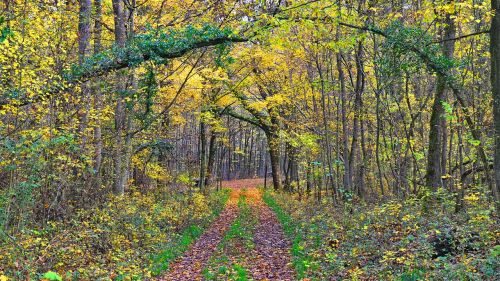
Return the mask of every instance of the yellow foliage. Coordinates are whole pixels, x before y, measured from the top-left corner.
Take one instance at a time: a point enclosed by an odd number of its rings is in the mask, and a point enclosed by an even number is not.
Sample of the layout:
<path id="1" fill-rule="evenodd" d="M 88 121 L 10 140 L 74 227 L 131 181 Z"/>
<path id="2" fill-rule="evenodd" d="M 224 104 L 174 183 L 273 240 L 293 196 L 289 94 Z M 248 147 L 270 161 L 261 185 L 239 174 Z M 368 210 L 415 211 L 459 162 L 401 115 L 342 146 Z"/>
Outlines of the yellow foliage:
<path id="1" fill-rule="evenodd" d="M 7 270 L 21 267 L 31 275 L 42 270 L 39 266 L 50 267 L 60 272 L 78 272 L 82 280 L 107 280 L 102 278 L 123 275 L 124 279 L 134 280 L 151 276 L 151 267 L 153 263 L 149 256 L 159 253 L 167 242 L 176 240 L 181 229 L 187 225 L 193 224 L 197 225 L 213 217 L 214 209 L 210 206 L 221 208 L 217 204 L 224 203 L 215 196 L 207 197 L 199 193 L 195 193 L 191 196 L 178 196 L 167 190 L 159 190 L 145 194 L 137 190 L 127 196 L 112 196 L 106 207 L 80 211 L 77 217 L 67 222 L 49 222 L 47 228 L 39 231 L 28 231 L 17 237 L 17 243 L 4 244 L 0 249 L 0 264 Z M 18 257 L 27 253 L 31 258 L 19 263 Z M 0 275 L 1 280 L 9 280 L 6 275 Z"/>

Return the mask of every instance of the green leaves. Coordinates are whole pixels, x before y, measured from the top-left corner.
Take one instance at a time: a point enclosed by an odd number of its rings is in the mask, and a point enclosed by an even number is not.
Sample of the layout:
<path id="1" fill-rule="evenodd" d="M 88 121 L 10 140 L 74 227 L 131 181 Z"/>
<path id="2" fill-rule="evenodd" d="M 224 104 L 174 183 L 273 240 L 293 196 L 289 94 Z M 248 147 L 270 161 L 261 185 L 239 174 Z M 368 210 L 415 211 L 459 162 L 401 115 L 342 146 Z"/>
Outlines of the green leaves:
<path id="1" fill-rule="evenodd" d="M 455 120 L 454 111 L 453 105 L 445 101 L 441 101 L 441 103 L 445 111 L 444 116 L 443 116 L 446 120 L 451 121 Z"/>
<path id="2" fill-rule="evenodd" d="M 384 47 L 385 51 L 382 56 L 377 62 L 382 72 L 392 76 L 419 72 L 422 66 L 430 68 L 431 64 L 434 68 L 430 69 L 434 72 L 447 72 L 452 68 L 458 66 L 459 62 L 443 55 L 441 51 L 440 45 L 435 42 L 433 37 L 425 30 L 419 27 L 409 27 L 404 25 L 399 21 L 394 21 L 388 27 L 381 31 L 386 39 L 384 43 Z M 370 30 L 381 30 L 374 27 L 370 27 Z M 422 58 L 422 54 L 425 55 L 425 59 Z"/>
<path id="3" fill-rule="evenodd" d="M 500 256 L 500 245 L 498 245 L 494 246 L 491 250 L 490 248 L 490 253 L 491 257 L 495 257 L 495 258 L 499 256 Z"/>
<path id="4" fill-rule="evenodd" d="M 481 143 L 481 141 L 476 139 L 470 134 L 468 134 L 466 139 L 468 143 L 476 147 L 480 145 Z"/>
<path id="5" fill-rule="evenodd" d="M 227 54 L 227 45 L 232 41 L 246 41 L 243 39 L 233 36 L 233 31 L 229 28 L 221 29 L 215 26 L 206 24 L 200 28 L 190 25 L 185 28 L 180 30 L 172 29 L 155 29 L 149 28 L 146 33 L 138 35 L 127 43 L 125 48 L 115 47 L 89 58 L 81 65 L 74 65 L 63 75 L 67 81 L 72 81 L 85 80 L 89 78 L 101 75 L 124 68 L 137 66 L 143 62 L 149 60 L 159 64 L 164 64 L 170 59 L 179 57 L 192 50 L 203 47 L 222 44 L 218 52 L 221 54 Z"/>
<path id="6" fill-rule="evenodd" d="M 4 26 L 5 22 L 5 18 L 4 17 L 0 17 L 0 43 L 1 43 L 7 39 L 8 37 L 13 35 L 13 33 L 9 27 L 8 26 Z"/>
<path id="7" fill-rule="evenodd" d="M 49 272 L 45 273 L 43 277 L 48 280 L 55 281 L 62 281 L 62 277 L 57 274 L 57 273 L 51 271 L 47 271 Z"/>

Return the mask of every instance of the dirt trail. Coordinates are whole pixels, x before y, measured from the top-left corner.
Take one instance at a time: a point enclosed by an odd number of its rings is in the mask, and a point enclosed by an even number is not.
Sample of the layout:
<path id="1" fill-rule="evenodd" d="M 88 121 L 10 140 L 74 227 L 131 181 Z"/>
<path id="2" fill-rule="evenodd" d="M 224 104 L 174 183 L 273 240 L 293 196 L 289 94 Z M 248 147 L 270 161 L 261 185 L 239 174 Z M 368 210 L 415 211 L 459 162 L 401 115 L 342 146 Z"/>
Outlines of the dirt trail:
<path id="1" fill-rule="evenodd" d="M 262 180 L 236 180 L 223 183 L 223 186 L 232 188 L 231 195 L 227 206 L 220 216 L 183 256 L 171 264 L 169 272 L 160 281 L 173 280 L 177 281 L 192 280 L 203 280 L 203 270 L 227 231 L 240 212 L 237 205 L 239 197 L 243 194 L 251 210 L 252 216 L 256 218 L 257 222 L 253 231 L 253 240 L 255 247 L 251 249 L 243 247 L 237 247 L 238 259 L 244 258 L 243 264 L 251 280 L 275 280 L 288 281 L 294 280 L 294 271 L 291 264 L 292 259 L 289 251 L 290 243 L 286 238 L 280 224 L 272 210 L 262 201 L 262 195 L 256 186 L 262 184 Z"/>
<path id="2" fill-rule="evenodd" d="M 203 234 L 199 238 L 183 256 L 171 264 L 168 272 L 159 281 L 171 281 L 185 281 L 202 280 L 202 271 L 210 257 L 222 239 L 224 234 L 237 216 L 239 211 L 236 203 L 240 195 L 240 190 L 236 189 L 232 191 L 226 207 L 221 214 Z"/>
<path id="3" fill-rule="evenodd" d="M 250 256 L 252 261 L 248 263 L 248 269 L 253 280 L 278 280 L 285 281 L 294 280 L 294 271 L 291 264 L 292 259 L 289 251 L 291 244 L 286 238 L 279 222 L 273 211 L 262 201 L 261 196 L 255 198 L 253 206 L 259 222 L 254 231 L 254 239 L 255 247 Z"/>

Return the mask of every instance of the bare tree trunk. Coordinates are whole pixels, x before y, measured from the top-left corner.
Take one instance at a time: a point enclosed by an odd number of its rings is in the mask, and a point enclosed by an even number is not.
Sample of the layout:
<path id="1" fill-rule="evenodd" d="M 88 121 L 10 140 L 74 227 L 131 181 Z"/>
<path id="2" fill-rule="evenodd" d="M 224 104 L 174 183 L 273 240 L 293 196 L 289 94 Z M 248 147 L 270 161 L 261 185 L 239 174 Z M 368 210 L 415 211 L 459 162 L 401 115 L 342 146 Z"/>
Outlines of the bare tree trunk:
<path id="1" fill-rule="evenodd" d="M 273 184 L 275 190 L 282 190 L 281 176 L 280 167 L 279 144 L 279 140 L 277 135 L 273 132 L 266 131 L 266 134 L 268 142 L 268 146 L 270 158 L 271 166 L 272 170 Z"/>
<path id="2" fill-rule="evenodd" d="M 460 181 L 458 187 L 459 189 L 456 195 L 456 199 L 455 212 L 459 213 L 459 211 L 463 210 L 464 206 L 463 201 L 465 194 L 465 185 L 463 181 Z M 458 138 L 458 165 L 460 165 L 459 174 L 460 176 L 464 173 L 463 156 L 462 131 L 462 127 L 461 129 L 459 126 L 457 134 Z"/>
<path id="3" fill-rule="evenodd" d="M 214 171 L 215 167 L 214 166 L 215 162 L 215 158 L 217 150 L 217 133 L 212 131 L 209 143 L 209 151 L 208 158 L 207 171 L 205 179 L 205 182 L 206 186 L 210 186 L 212 184 Z"/>
<path id="4" fill-rule="evenodd" d="M 330 133 L 329 135 L 330 129 L 328 125 L 327 114 L 326 98 L 325 83 L 325 79 L 323 73 L 322 68 L 317 57 L 315 61 L 318 72 L 320 78 L 321 86 L 321 102 L 323 127 L 325 138 L 324 136 L 326 155 L 326 160 L 329 172 L 329 176 L 326 181 L 327 186 L 330 178 L 331 182 L 331 188 L 334 194 L 336 194 L 336 188 L 334 187 L 333 174 L 333 170 L 331 154 Z"/>
<path id="5" fill-rule="evenodd" d="M 361 41 L 358 45 L 358 49 L 356 53 L 356 85 L 355 90 L 354 113 L 353 128 L 351 148 L 349 160 L 350 169 L 353 171 L 354 166 L 357 165 L 359 170 L 357 174 L 355 185 L 356 185 L 356 191 L 360 197 L 363 197 L 365 188 L 364 186 L 363 171 L 363 164 L 360 160 L 360 142 L 359 140 L 361 132 L 362 112 L 362 94 L 364 90 L 364 78 L 362 58 L 363 56 L 363 45 Z"/>
<path id="6" fill-rule="evenodd" d="M 493 109 L 495 133 L 495 153 L 494 158 L 495 180 L 495 184 L 493 187 L 493 193 L 497 209 L 497 213 L 500 212 L 500 0 L 492 0 L 491 3 L 492 9 L 496 12 L 492 20 L 490 32 L 490 42 L 491 64 L 491 82 L 493 98 Z"/>
<path id="7" fill-rule="evenodd" d="M 381 112 L 380 111 L 380 90 L 376 88 L 376 138 L 375 142 L 376 147 L 375 149 L 376 159 L 376 163 L 378 175 L 378 182 L 381 193 L 381 194 L 384 198 L 385 195 L 384 187 L 383 185 L 382 174 L 380 156 L 380 133 L 382 124 L 380 116 Z"/>
<path id="8" fill-rule="evenodd" d="M 94 129 L 95 148 L 94 155 L 94 167 L 93 165 L 94 173 L 93 188 L 98 189 L 101 185 L 102 180 L 101 177 L 102 153 L 103 148 L 102 131 L 100 121 L 100 116 L 98 117 L 98 123 Z M 102 30 L 102 0 L 94 0 L 94 4 L 96 13 L 95 15 L 96 19 L 94 25 L 94 53 L 96 54 L 100 52 L 102 48 L 101 42 Z M 102 93 L 99 85 L 95 86 L 94 101 L 94 106 L 97 113 L 100 114 L 102 107 Z"/>
<path id="9" fill-rule="evenodd" d="M 348 128 L 347 109 L 347 104 L 345 83 L 345 79 L 343 70 L 342 65 L 342 57 L 339 52 L 337 55 L 337 67 L 340 86 L 341 109 L 342 121 L 342 129 L 343 133 L 342 137 L 343 147 L 343 153 L 344 175 L 344 189 L 351 190 L 352 186 L 352 177 L 350 164 L 349 157 L 349 147 L 348 140 L 349 132 Z"/>
<path id="10" fill-rule="evenodd" d="M 92 7 L 91 0 L 79 0 L 79 13 L 78 36 L 78 52 L 79 64 L 82 65 L 85 59 L 89 54 L 90 48 L 91 26 L 91 11 Z M 78 111 L 79 121 L 78 135 L 80 136 L 82 148 L 86 147 L 87 138 L 85 133 L 86 127 L 87 129 L 89 107 L 90 91 L 89 82 L 85 82 L 81 84 L 82 100 L 83 105 L 79 105 Z"/>
<path id="11" fill-rule="evenodd" d="M 199 136 L 200 142 L 200 164 L 199 177 L 198 186 L 202 192 L 203 191 L 205 190 L 205 181 L 207 166 L 207 159 L 206 150 L 207 144 L 206 127 L 206 123 L 202 120 L 200 120 L 200 132 Z"/>
<path id="12" fill-rule="evenodd" d="M 126 123 L 124 130 L 125 138 L 123 167 L 122 172 L 122 179 L 121 181 L 124 187 L 128 184 L 130 178 L 131 170 L 131 161 L 133 148 L 132 139 L 133 124 L 132 115 L 133 108 L 125 108 L 125 115 L 124 119 Z M 126 2 L 128 6 L 126 12 L 124 12 L 125 16 L 128 21 L 126 28 L 127 39 L 133 38 L 134 34 L 134 30 L 135 20 L 134 13 L 136 5 L 136 0 L 131 0 Z M 128 77 L 129 77 L 130 86 L 129 90 L 133 91 L 137 91 L 137 82 L 135 77 L 135 73 L 134 69 L 130 69 Z"/>
<path id="13" fill-rule="evenodd" d="M 79 11 L 78 34 L 78 57 L 79 65 L 83 64 L 90 52 L 91 21 L 90 23 L 92 5 L 90 0 L 79 0 Z M 88 123 L 88 114 L 90 110 L 90 82 L 85 82 L 81 84 L 81 94 L 82 100 L 76 105 L 79 122 L 77 132 L 79 138 L 81 151 L 86 154 L 87 139 L 86 130 Z M 88 180 L 91 174 L 85 171 L 81 180 L 83 181 L 81 185 L 77 184 L 75 187 L 78 194 L 83 200 L 84 203 L 88 197 L 86 194 L 91 186 L 91 182 Z"/>
<path id="14" fill-rule="evenodd" d="M 122 71 L 118 71 L 116 75 L 116 82 L 117 84 L 116 89 L 118 94 L 118 98 L 115 110 L 115 133 L 116 143 L 114 161 L 115 159 L 115 170 L 114 193 L 119 195 L 124 193 L 125 189 L 125 183 L 123 180 L 124 159 L 123 158 L 125 152 L 123 144 L 124 140 L 126 112 L 125 111 L 125 102 L 123 96 L 126 89 L 126 74 Z M 115 44 L 121 48 L 125 47 L 126 41 L 125 14 L 122 0 L 113 0 L 112 2 L 114 17 L 114 24 Z"/>

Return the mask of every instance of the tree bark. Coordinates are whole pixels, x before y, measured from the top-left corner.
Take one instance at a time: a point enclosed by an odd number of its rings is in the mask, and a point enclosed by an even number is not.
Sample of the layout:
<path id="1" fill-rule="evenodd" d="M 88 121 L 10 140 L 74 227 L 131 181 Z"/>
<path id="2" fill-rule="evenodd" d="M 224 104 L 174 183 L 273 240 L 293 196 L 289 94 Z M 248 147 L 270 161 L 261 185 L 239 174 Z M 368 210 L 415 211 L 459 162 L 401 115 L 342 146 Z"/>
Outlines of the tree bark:
<path id="1" fill-rule="evenodd" d="M 343 184 L 344 182 L 344 189 L 351 190 L 352 186 L 352 177 L 349 158 L 349 148 L 348 139 L 349 131 L 348 127 L 347 110 L 347 104 L 345 82 L 345 78 L 342 66 L 342 57 L 339 52 L 337 55 L 337 67 L 340 86 L 341 112 L 342 118 L 342 127 L 343 135 L 342 133 L 343 153 L 344 175 Z"/>
<path id="2" fill-rule="evenodd" d="M 324 134 L 324 138 L 326 154 L 326 159 L 329 175 L 326 180 L 326 184 L 330 183 L 333 194 L 337 193 L 334 185 L 333 176 L 334 172 L 333 171 L 331 151 L 330 129 L 328 125 L 327 114 L 326 96 L 325 83 L 325 78 L 323 74 L 323 70 L 318 58 L 316 57 L 315 61 L 318 72 L 320 78 L 321 92 L 321 99 L 322 119 Z"/>
<path id="3" fill-rule="evenodd" d="M 90 23 L 92 5 L 91 0 L 79 0 L 79 10 L 78 33 L 78 62 L 81 67 L 88 56 L 90 51 L 91 21 Z M 88 81 L 81 84 L 81 100 L 76 106 L 78 118 L 78 122 L 77 135 L 79 139 L 81 151 L 86 154 L 87 138 L 86 130 L 88 126 L 88 114 L 90 110 L 90 86 Z M 84 173 L 82 178 L 83 182 L 82 184 L 83 188 L 77 188 L 77 191 L 84 200 L 89 197 L 82 193 L 88 192 L 88 191 L 91 186 L 91 182 L 89 179 L 92 174 L 85 172 Z"/>
<path id="4" fill-rule="evenodd" d="M 205 180 L 205 185 L 207 186 L 211 186 L 213 181 L 213 176 L 215 169 L 215 158 L 217 151 L 217 133 L 216 133 L 212 131 L 209 143 L 209 150 L 208 159 L 207 170 Z"/>
<path id="5" fill-rule="evenodd" d="M 491 6 L 495 13 L 491 23 L 490 36 L 491 69 L 491 81 L 493 100 L 493 104 L 495 147 L 494 160 L 495 184 L 492 191 L 496 203 L 497 213 L 500 211 L 500 141 L 500 0 L 491 0 Z"/>
<path id="6" fill-rule="evenodd" d="M 130 179 L 131 171 L 131 160 L 133 151 L 133 147 L 132 140 L 133 136 L 132 133 L 134 124 L 132 118 L 133 111 L 133 107 L 126 107 L 124 110 L 124 121 L 125 125 L 123 133 L 125 135 L 125 139 L 123 156 L 123 160 L 122 177 L 121 181 L 125 189 Z M 136 5 L 136 0 L 131 0 L 123 3 L 127 3 L 127 8 L 124 12 L 125 18 L 127 19 L 126 30 L 126 40 L 132 39 L 134 36 L 134 25 L 135 20 L 134 13 Z M 135 92 L 137 91 L 137 82 L 134 69 L 133 68 L 129 70 L 128 76 L 124 73 L 126 83 L 130 85 L 129 89 L 126 88 L 127 86 L 125 85 L 125 90 Z"/>
<path id="7" fill-rule="evenodd" d="M 349 166 L 351 170 L 351 175 L 354 175 L 353 169 L 356 164 L 358 168 L 357 178 L 355 182 L 357 194 L 361 197 L 365 196 L 364 191 L 365 189 L 364 184 L 363 167 L 363 163 L 361 163 L 360 150 L 360 142 L 362 115 L 362 96 L 364 89 L 364 72 L 362 59 L 363 55 L 363 46 L 362 42 L 359 42 L 355 60 L 356 60 L 356 82 L 355 91 L 354 110 L 354 114 L 352 138 L 351 148 L 349 160 Z"/>
<path id="8" fill-rule="evenodd" d="M 279 139 L 275 132 L 266 132 L 267 139 L 271 165 L 272 170 L 273 184 L 275 190 L 282 190 L 281 174 L 280 170 L 280 166 L 279 143 Z"/>
<path id="9" fill-rule="evenodd" d="M 90 49 L 91 25 L 91 11 L 92 7 L 91 0 L 79 0 L 79 12 L 78 35 L 78 62 L 81 67 L 88 56 Z M 82 148 L 85 148 L 87 140 L 85 132 L 88 124 L 88 118 L 90 94 L 90 88 L 88 82 L 81 83 L 82 102 L 77 106 L 78 110 L 79 123 L 78 130 L 78 134 L 80 138 Z"/>
<path id="10" fill-rule="evenodd" d="M 207 148 L 206 124 L 202 119 L 200 122 L 200 132 L 199 136 L 200 142 L 200 164 L 199 177 L 198 186 L 202 192 L 205 190 L 205 181 L 207 165 L 207 156 L 206 154 Z"/>
<path id="11" fill-rule="evenodd" d="M 102 181 L 101 176 L 102 154 L 103 146 L 102 135 L 102 131 L 100 121 L 100 115 L 94 130 L 95 147 L 94 154 L 94 161 L 93 170 L 94 168 L 93 187 L 95 189 L 100 188 Z M 102 46 L 101 40 L 102 36 L 102 0 L 94 0 L 95 11 L 96 11 L 95 17 L 96 17 L 94 25 L 94 54 L 101 52 Z M 100 114 L 102 109 L 102 92 L 99 85 L 95 86 L 94 101 L 94 106 L 97 113 Z"/>
<path id="12" fill-rule="evenodd" d="M 437 79 L 437 87 L 432 108 L 429 132 L 428 155 L 427 160 L 426 185 L 434 191 L 443 186 L 442 178 L 444 169 L 442 165 L 444 161 L 443 151 L 444 131 L 446 128 L 442 125 L 446 124 L 442 120 L 444 117 L 445 111 L 442 103 L 445 101 L 448 77 L 438 74 Z M 449 58 L 453 58 L 454 48 L 454 40 L 449 40 L 455 37 L 455 24 L 451 14 L 447 14 L 445 20 L 443 48 L 443 55 Z"/>
<path id="13" fill-rule="evenodd" d="M 115 110 L 115 133 L 116 143 L 114 159 L 115 169 L 115 176 L 113 192 L 118 195 L 124 194 L 125 189 L 125 182 L 123 181 L 124 161 L 123 157 L 125 152 L 123 141 L 125 130 L 125 114 L 125 102 L 123 98 L 123 95 L 126 89 L 126 74 L 122 71 L 118 71 L 116 74 L 116 81 L 117 85 L 116 87 L 118 98 Z M 126 44 L 126 32 L 124 8 L 122 0 L 113 0 L 112 2 L 114 17 L 114 27 L 115 43 L 119 48 L 124 48 Z"/>

